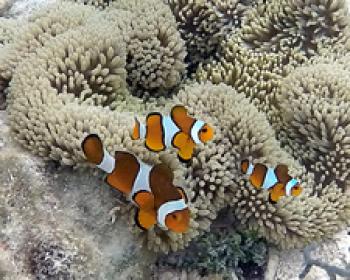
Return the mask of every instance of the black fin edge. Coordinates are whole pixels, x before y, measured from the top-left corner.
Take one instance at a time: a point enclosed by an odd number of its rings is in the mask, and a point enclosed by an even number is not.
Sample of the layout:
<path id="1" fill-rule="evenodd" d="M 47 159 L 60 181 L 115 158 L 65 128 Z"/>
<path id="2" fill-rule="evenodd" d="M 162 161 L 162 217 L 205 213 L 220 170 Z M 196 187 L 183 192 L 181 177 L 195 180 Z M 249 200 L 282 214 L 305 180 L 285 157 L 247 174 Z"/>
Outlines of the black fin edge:
<path id="1" fill-rule="evenodd" d="M 142 226 L 139 222 L 138 219 L 138 215 L 140 210 L 138 209 L 137 208 L 134 218 L 136 224 L 141 230 L 146 231 L 148 230 Z"/>
<path id="2" fill-rule="evenodd" d="M 177 186 L 175 187 L 178 189 L 184 194 L 185 198 L 185 202 L 188 203 L 188 198 L 186 192 L 185 192 L 183 187 Z"/>
<path id="3" fill-rule="evenodd" d="M 189 160 L 183 159 L 179 154 L 177 155 L 180 162 L 188 165 L 191 163 L 192 158 L 188 159 Z"/>
<path id="4" fill-rule="evenodd" d="M 165 147 L 160 150 L 154 150 L 149 147 L 146 142 L 145 140 L 144 144 L 145 148 L 150 151 L 153 152 L 158 153 L 164 151 L 165 151 L 166 148 L 164 144 L 163 146 Z"/>
<path id="5" fill-rule="evenodd" d="M 271 192 L 269 195 L 269 202 L 272 204 L 277 204 L 277 202 L 272 200 L 271 197 Z"/>

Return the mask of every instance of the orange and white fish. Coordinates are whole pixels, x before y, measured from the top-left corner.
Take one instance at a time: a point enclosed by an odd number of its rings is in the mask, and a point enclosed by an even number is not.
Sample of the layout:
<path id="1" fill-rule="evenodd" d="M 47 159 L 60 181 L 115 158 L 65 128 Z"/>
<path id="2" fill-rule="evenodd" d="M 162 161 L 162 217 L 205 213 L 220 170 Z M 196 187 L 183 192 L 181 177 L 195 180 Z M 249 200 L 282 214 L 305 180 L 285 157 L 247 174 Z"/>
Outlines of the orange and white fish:
<path id="1" fill-rule="evenodd" d="M 141 139 L 145 139 L 145 146 L 150 150 L 156 152 L 162 151 L 170 147 L 174 147 L 178 149 L 178 156 L 181 161 L 187 162 L 192 158 L 195 146 L 200 143 L 205 143 L 211 140 L 214 135 L 214 129 L 202 120 L 198 120 L 189 116 L 185 107 L 181 105 L 177 105 L 172 108 L 170 115 L 164 116 L 157 112 L 154 112 L 147 115 L 146 120 L 146 124 L 141 124 L 135 117 L 135 124 L 132 135 L 132 140 Z"/>
<path id="2" fill-rule="evenodd" d="M 142 229 L 146 230 L 150 229 L 153 225 L 157 224 L 164 229 L 168 229 L 178 233 L 186 232 L 189 226 L 190 212 L 187 203 L 187 198 L 184 190 L 180 187 L 173 185 L 173 173 L 165 164 L 158 164 L 153 166 L 146 164 L 130 153 L 122 151 L 116 151 L 114 158 L 104 149 L 101 139 L 95 134 L 90 134 L 82 141 L 82 149 L 88 161 L 107 173 L 105 180 L 112 187 L 120 191 L 134 204 L 139 208 L 135 217 L 136 224 Z"/>
<path id="3" fill-rule="evenodd" d="M 296 179 L 291 177 L 288 173 L 288 166 L 281 164 L 274 168 L 269 168 L 264 165 L 259 163 L 254 165 L 247 160 L 243 160 L 241 163 L 241 169 L 243 173 L 249 176 L 249 181 L 255 188 L 259 189 L 262 188 L 270 191 L 269 198 L 271 202 L 275 203 L 283 196 L 297 196 L 301 194 L 302 188 L 299 183 Z"/>

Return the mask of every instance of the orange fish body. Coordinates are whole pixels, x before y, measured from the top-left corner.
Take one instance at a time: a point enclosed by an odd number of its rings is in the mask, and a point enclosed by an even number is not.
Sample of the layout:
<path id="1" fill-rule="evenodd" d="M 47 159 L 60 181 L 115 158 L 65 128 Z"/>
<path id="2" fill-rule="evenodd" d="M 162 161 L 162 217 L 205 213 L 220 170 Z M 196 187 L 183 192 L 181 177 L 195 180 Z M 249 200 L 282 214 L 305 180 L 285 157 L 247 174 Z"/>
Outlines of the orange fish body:
<path id="1" fill-rule="evenodd" d="M 302 188 L 297 180 L 291 177 L 288 173 L 288 167 L 285 165 L 279 165 L 275 168 L 269 168 L 264 165 L 259 163 L 254 165 L 247 160 L 243 160 L 241 163 L 241 169 L 243 173 L 249 176 L 249 180 L 252 185 L 256 188 L 260 189 L 261 188 L 269 190 L 269 198 L 271 202 L 275 203 L 283 196 L 298 196 L 302 192 Z"/>
<path id="2" fill-rule="evenodd" d="M 150 113 L 146 118 L 146 125 L 142 124 L 135 118 L 135 124 L 132 135 L 132 140 L 141 139 L 145 139 L 145 146 L 150 150 L 156 152 L 162 151 L 170 147 L 174 147 L 178 149 L 178 155 L 181 161 L 187 162 L 192 158 L 195 145 L 201 143 L 205 143 L 213 138 L 214 131 L 212 127 L 200 120 L 195 119 L 189 116 L 185 107 L 180 105 L 178 105 L 173 107 L 169 116 L 164 116 L 159 113 Z"/>
<path id="3" fill-rule="evenodd" d="M 151 166 L 141 161 L 131 153 L 120 151 L 115 152 L 114 158 L 105 150 L 99 137 L 95 134 L 91 134 L 86 137 L 82 143 L 82 149 L 88 161 L 107 173 L 106 182 L 111 186 L 122 192 L 128 199 L 139 208 L 134 219 L 139 227 L 146 230 L 156 224 L 165 229 L 169 229 L 175 232 L 181 233 L 188 230 L 190 213 L 187 204 L 187 199 L 184 190 L 180 187 L 173 185 L 173 173 L 166 165 L 162 164 Z"/>

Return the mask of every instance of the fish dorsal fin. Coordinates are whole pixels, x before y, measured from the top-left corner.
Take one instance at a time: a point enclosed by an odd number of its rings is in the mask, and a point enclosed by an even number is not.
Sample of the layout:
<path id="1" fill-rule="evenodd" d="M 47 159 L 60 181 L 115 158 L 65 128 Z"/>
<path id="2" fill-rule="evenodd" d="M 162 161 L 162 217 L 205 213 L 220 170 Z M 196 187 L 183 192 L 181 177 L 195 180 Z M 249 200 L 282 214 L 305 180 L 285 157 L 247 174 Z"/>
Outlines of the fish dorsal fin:
<path id="1" fill-rule="evenodd" d="M 168 183 L 170 183 L 173 181 L 174 177 L 173 171 L 166 165 L 162 163 L 155 165 L 152 170 L 152 171 L 156 173 L 159 180 L 162 180 Z"/>
<path id="2" fill-rule="evenodd" d="M 155 225 L 157 221 L 156 218 L 156 213 L 154 209 L 150 210 L 137 209 L 135 216 L 135 222 L 139 228 L 143 229 L 141 230 L 146 230 L 150 229 L 153 225 Z"/>
<path id="3" fill-rule="evenodd" d="M 116 151 L 115 154 L 116 163 L 116 167 L 105 179 L 106 183 L 122 192 L 126 194 L 131 193 L 133 185 L 140 168 L 140 165 L 137 159 L 133 154 L 123 151 Z"/>
<path id="4" fill-rule="evenodd" d="M 275 169 L 275 174 L 279 182 L 286 184 L 291 178 L 291 177 L 288 173 L 288 166 L 283 164 L 279 164 Z"/>
<path id="5" fill-rule="evenodd" d="M 150 173 L 150 186 L 155 198 L 155 207 L 156 207 L 163 203 L 167 201 L 181 198 L 181 196 L 173 185 L 173 181 L 174 177 L 172 170 L 167 166 L 163 164 L 156 164 L 152 169 Z"/>
<path id="6" fill-rule="evenodd" d="M 175 187 L 178 189 L 178 190 L 180 194 L 185 201 L 186 204 L 188 202 L 188 198 L 183 188 L 178 186 Z"/>
<path id="7" fill-rule="evenodd" d="M 164 140 L 164 129 L 162 123 L 162 118 L 163 118 L 161 114 L 156 112 L 152 112 L 154 113 L 149 113 L 146 118 L 146 139 L 145 144 L 148 149 L 152 151 L 159 152 L 165 149 Z"/>
<path id="8" fill-rule="evenodd" d="M 177 105 L 173 107 L 171 111 L 171 117 L 174 122 L 181 130 L 182 131 L 187 134 L 190 135 L 191 128 L 193 124 L 195 121 L 195 119 L 189 116 L 188 117 L 187 109 L 182 105 Z"/>

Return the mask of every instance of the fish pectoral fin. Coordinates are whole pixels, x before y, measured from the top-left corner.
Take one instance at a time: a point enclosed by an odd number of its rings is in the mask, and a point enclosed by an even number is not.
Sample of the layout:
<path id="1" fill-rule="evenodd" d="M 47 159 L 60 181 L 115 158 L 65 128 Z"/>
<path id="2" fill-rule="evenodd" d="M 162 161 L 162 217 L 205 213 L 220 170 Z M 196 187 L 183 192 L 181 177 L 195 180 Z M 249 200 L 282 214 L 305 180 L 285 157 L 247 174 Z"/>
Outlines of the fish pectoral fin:
<path id="1" fill-rule="evenodd" d="M 189 163 L 189 162 L 192 158 L 194 150 L 194 148 L 189 149 L 187 148 L 183 148 L 178 151 L 178 157 L 181 162 L 185 163 Z"/>
<path id="2" fill-rule="evenodd" d="M 140 191 L 135 194 L 134 193 L 133 200 L 136 202 L 140 209 L 154 209 L 154 195 L 150 192 L 142 190 L 143 191 Z"/>
<path id="3" fill-rule="evenodd" d="M 279 164 L 275 169 L 275 173 L 277 178 L 281 183 L 285 184 L 289 181 L 291 177 L 288 174 L 288 166 L 287 166 L 283 164 Z"/>
<path id="4" fill-rule="evenodd" d="M 178 186 L 176 186 L 177 189 L 182 197 L 185 201 L 187 203 L 188 202 L 188 198 L 183 188 Z"/>
<path id="5" fill-rule="evenodd" d="M 173 141 L 173 145 L 179 150 L 178 153 L 179 159 L 182 161 L 187 162 L 192 158 L 195 146 L 195 144 L 191 138 L 186 134 L 182 132 L 180 132 L 176 134 Z"/>
<path id="6" fill-rule="evenodd" d="M 156 224 L 156 212 L 154 209 L 150 210 L 146 210 L 139 208 L 141 209 L 138 209 L 135 215 L 135 222 L 139 228 L 140 228 L 143 230 L 148 230 L 153 226 Z"/>
<path id="7" fill-rule="evenodd" d="M 270 189 L 270 195 L 269 197 L 270 201 L 275 202 L 277 202 L 280 198 L 280 197 L 285 195 L 285 189 L 283 184 L 277 183 L 274 187 Z"/>

